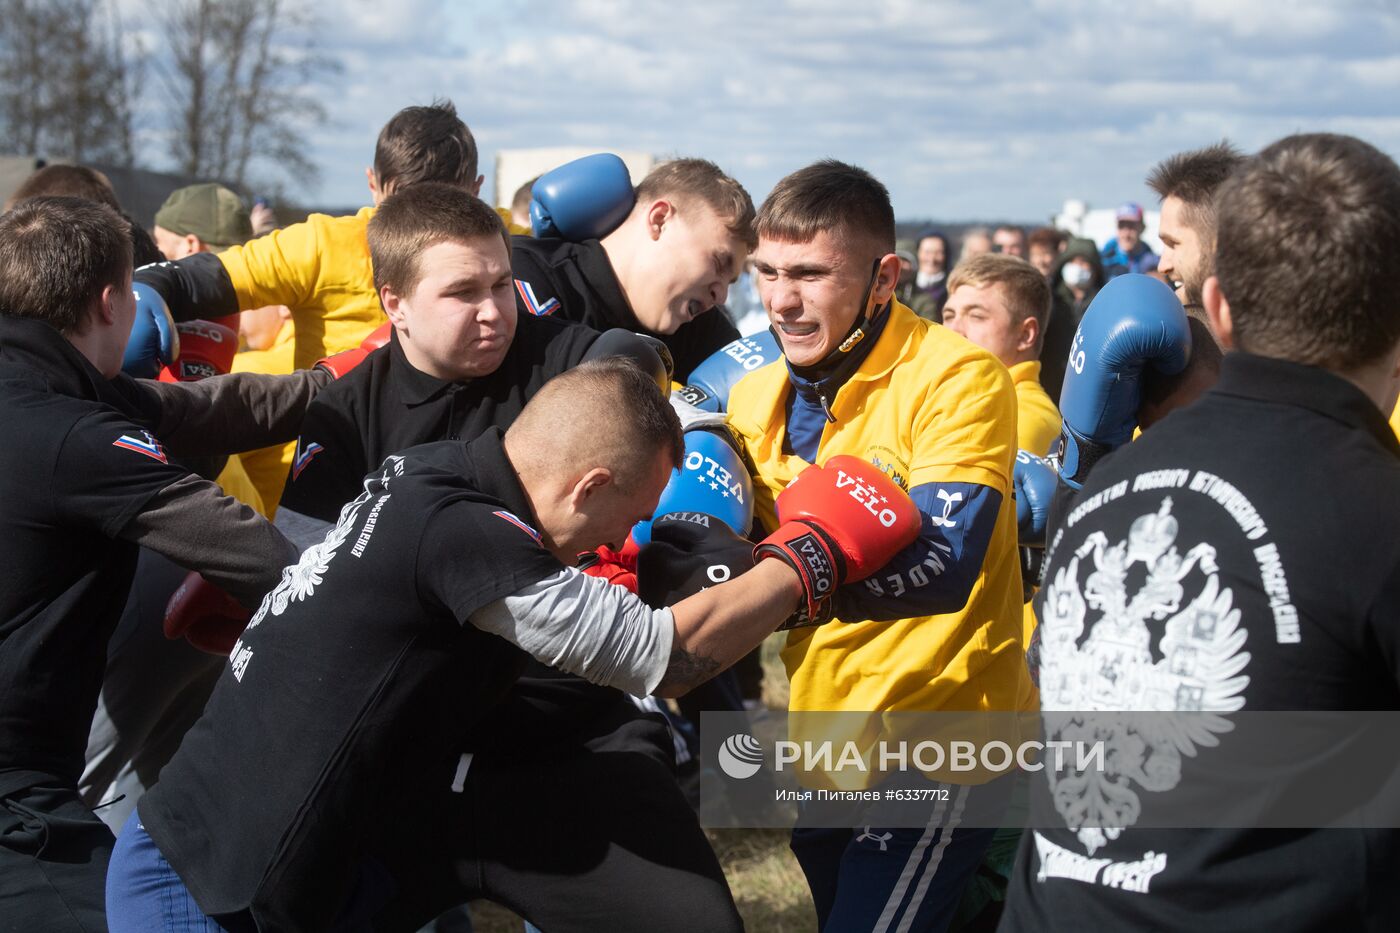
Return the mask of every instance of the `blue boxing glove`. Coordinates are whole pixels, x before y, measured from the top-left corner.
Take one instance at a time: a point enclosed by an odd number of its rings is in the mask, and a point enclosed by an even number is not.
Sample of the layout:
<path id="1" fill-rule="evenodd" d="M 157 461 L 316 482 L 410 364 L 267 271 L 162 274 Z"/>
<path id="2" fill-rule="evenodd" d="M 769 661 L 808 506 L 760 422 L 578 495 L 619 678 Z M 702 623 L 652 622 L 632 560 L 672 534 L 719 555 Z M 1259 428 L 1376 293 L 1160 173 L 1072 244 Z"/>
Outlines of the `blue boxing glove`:
<path id="1" fill-rule="evenodd" d="M 1071 350 L 1060 400 L 1063 421 L 1060 475 L 1073 489 L 1081 488 L 1096 460 L 1130 440 L 1138 420 L 1144 367 L 1150 367 L 1168 376 L 1181 372 L 1189 361 L 1191 342 L 1187 314 L 1169 286 L 1147 275 L 1125 274 L 1112 279 L 1094 298 L 1079 324 Z"/>
<path id="2" fill-rule="evenodd" d="M 726 411 L 732 386 L 749 373 L 781 357 L 781 348 L 771 331 L 764 331 L 733 341 L 709 356 L 692 371 L 687 385 L 679 391 L 681 398 L 700 409 L 711 412 Z"/>
<path id="3" fill-rule="evenodd" d="M 1016 504 L 1018 528 L 1018 542 L 1024 546 L 1044 547 L 1045 542 L 1047 519 L 1051 501 L 1058 484 L 1058 476 L 1052 462 L 1022 450 L 1018 450 L 1013 472 L 1013 487 Z"/>
<path id="4" fill-rule="evenodd" d="M 685 433 L 685 455 L 682 469 L 673 473 L 652 514 L 657 517 L 670 513 L 701 513 L 713 516 L 738 535 L 747 535 L 753 519 L 753 498 L 752 481 L 739 454 L 731 442 L 719 433 L 696 429 Z M 644 546 L 651 541 L 651 521 L 643 521 L 633 527 L 632 536 L 637 545 Z"/>
<path id="5" fill-rule="evenodd" d="M 1053 462 L 1018 449 L 1013 471 L 1013 487 L 1017 510 L 1019 554 L 1021 562 L 1023 585 L 1023 601 L 1028 602 L 1043 579 L 1048 513 L 1059 479 Z"/>
<path id="6" fill-rule="evenodd" d="M 136 311 L 131 332 L 124 351 L 122 370 L 133 377 L 144 378 L 155 378 L 163 365 L 171 365 L 179 357 L 179 337 L 174 320 L 164 300 L 156 290 L 145 284 L 134 281 L 133 290 L 136 300 Z"/>
<path id="7" fill-rule="evenodd" d="M 530 213 L 532 231 L 536 237 L 560 238 L 574 242 L 602 238 L 619 226 L 630 212 L 635 202 L 635 194 L 626 165 L 615 154 L 599 153 L 574 160 L 541 175 L 533 185 Z"/>

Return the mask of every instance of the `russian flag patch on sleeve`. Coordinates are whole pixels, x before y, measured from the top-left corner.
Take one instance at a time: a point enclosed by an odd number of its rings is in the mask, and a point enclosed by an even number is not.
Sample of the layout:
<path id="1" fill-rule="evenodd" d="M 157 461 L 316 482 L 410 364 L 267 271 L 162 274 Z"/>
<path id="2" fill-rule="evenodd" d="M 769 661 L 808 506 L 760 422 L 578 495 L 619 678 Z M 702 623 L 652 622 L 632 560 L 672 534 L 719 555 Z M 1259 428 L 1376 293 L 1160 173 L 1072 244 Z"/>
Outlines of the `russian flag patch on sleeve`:
<path id="1" fill-rule="evenodd" d="M 292 477 L 294 481 L 298 478 L 300 474 L 315 457 L 324 450 L 323 446 L 315 442 L 303 444 L 299 439 L 292 466 Z"/>
<path id="2" fill-rule="evenodd" d="M 142 437 L 138 438 L 130 435 L 123 435 L 113 442 L 113 446 L 139 453 L 163 463 L 168 463 L 167 456 L 160 442 L 149 432 L 141 431 Z"/>
<path id="3" fill-rule="evenodd" d="M 535 316 L 547 316 L 552 314 L 560 308 L 561 304 L 557 298 L 551 298 L 543 304 L 539 302 L 530 283 L 516 278 L 515 282 L 516 288 L 526 308 Z"/>
<path id="4" fill-rule="evenodd" d="M 540 533 L 528 525 L 512 513 L 504 510 L 495 510 L 493 514 L 518 528 L 527 534 L 538 543 L 542 544 Z"/>

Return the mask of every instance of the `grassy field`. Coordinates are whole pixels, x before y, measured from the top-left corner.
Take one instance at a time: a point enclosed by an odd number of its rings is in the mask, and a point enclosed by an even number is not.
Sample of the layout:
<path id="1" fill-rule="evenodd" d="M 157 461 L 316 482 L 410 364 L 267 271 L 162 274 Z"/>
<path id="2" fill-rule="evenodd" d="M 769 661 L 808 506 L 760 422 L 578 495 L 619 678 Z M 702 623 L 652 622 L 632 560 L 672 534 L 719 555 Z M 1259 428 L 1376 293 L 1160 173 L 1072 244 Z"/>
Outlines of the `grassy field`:
<path id="1" fill-rule="evenodd" d="M 786 830 L 724 829 L 708 832 L 747 928 L 752 933 L 816 933 L 816 920 L 805 880 L 788 846 L 789 835 Z M 788 684 L 778 653 L 782 636 L 776 636 L 765 643 L 763 651 L 763 700 L 770 709 L 785 709 L 788 701 Z M 521 922 L 513 913 L 495 904 L 478 903 L 472 909 L 477 933 L 520 933 Z"/>

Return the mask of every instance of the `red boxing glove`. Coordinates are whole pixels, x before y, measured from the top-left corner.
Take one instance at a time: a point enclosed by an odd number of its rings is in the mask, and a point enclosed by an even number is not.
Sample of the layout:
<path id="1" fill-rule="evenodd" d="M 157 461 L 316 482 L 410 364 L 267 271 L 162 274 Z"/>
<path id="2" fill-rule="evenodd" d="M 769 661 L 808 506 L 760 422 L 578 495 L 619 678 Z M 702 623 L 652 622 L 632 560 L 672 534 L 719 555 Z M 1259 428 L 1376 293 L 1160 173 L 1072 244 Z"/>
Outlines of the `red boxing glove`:
<path id="1" fill-rule="evenodd" d="M 589 555 L 584 556 L 591 561 L 580 565 L 585 574 L 601 578 L 615 585 L 621 586 L 633 593 L 637 593 L 637 563 L 639 548 L 630 534 L 621 551 L 616 551 L 605 545 L 600 546 Z"/>
<path id="2" fill-rule="evenodd" d="M 755 548 L 755 560 L 771 557 L 783 558 L 798 573 L 806 595 L 805 613 L 809 622 L 822 621 L 830 615 L 829 599 L 840 584 L 861 580 L 873 574 L 918 537 L 922 520 L 912 500 L 890 477 L 869 463 L 855 456 L 839 455 L 830 458 L 823 466 L 808 467 L 778 496 L 775 504 L 780 527 Z"/>
<path id="3" fill-rule="evenodd" d="M 162 367 L 158 375 L 160 381 L 169 383 L 198 381 L 211 376 L 222 375 L 229 372 L 238 349 L 238 336 L 236 331 L 216 322 L 204 320 L 193 320 L 176 324 L 181 352 L 172 364 Z"/>
<path id="4" fill-rule="evenodd" d="M 389 342 L 393 324 L 386 322 L 369 334 L 358 347 L 335 354 L 317 361 L 315 366 L 327 370 L 337 379 L 342 378 L 357 366 L 371 353 Z"/>
<path id="5" fill-rule="evenodd" d="M 183 637 L 199 650 L 216 655 L 228 655 L 246 627 L 252 613 L 222 590 L 204 579 L 199 573 L 191 571 L 169 600 L 164 620 L 164 633 L 167 638 L 173 640 Z"/>

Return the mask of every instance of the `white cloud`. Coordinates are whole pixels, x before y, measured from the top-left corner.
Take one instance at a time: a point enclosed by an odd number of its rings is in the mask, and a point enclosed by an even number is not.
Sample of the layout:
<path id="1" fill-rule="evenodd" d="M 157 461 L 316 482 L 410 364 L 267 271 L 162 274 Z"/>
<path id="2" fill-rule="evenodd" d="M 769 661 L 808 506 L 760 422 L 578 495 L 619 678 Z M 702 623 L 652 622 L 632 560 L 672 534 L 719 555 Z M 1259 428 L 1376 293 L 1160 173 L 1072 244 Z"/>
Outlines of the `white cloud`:
<path id="1" fill-rule="evenodd" d="M 1400 151 L 1392 101 L 1400 70 L 1400 21 L 1385 3 L 1189 0 L 988 2 L 783 0 L 754 5 L 730 0 L 665 5 L 637 0 L 585 0 L 461 8 L 436 0 L 403 0 L 386 8 L 364 0 L 341 4 L 319 0 L 321 47 L 344 60 L 344 72 L 323 90 L 335 124 L 314 138 L 325 167 L 321 201 L 357 203 L 377 129 L 400 106 L 449 95 L 477 134 L 486 172 L 497 149 L 575 143 L 709 156 L 735 173 L 759 199 L 780 176 L 818 157 L 843 157 L 871 167 L 889 185 L 901 216 L 1043 218 L 1071 195 L 1101 204 L 1150 199 L 1142 177 L 1163 156 L 1228 135 L 1250 149 L 1296 129 L 1349 127 L 1392 153 Z"/>

